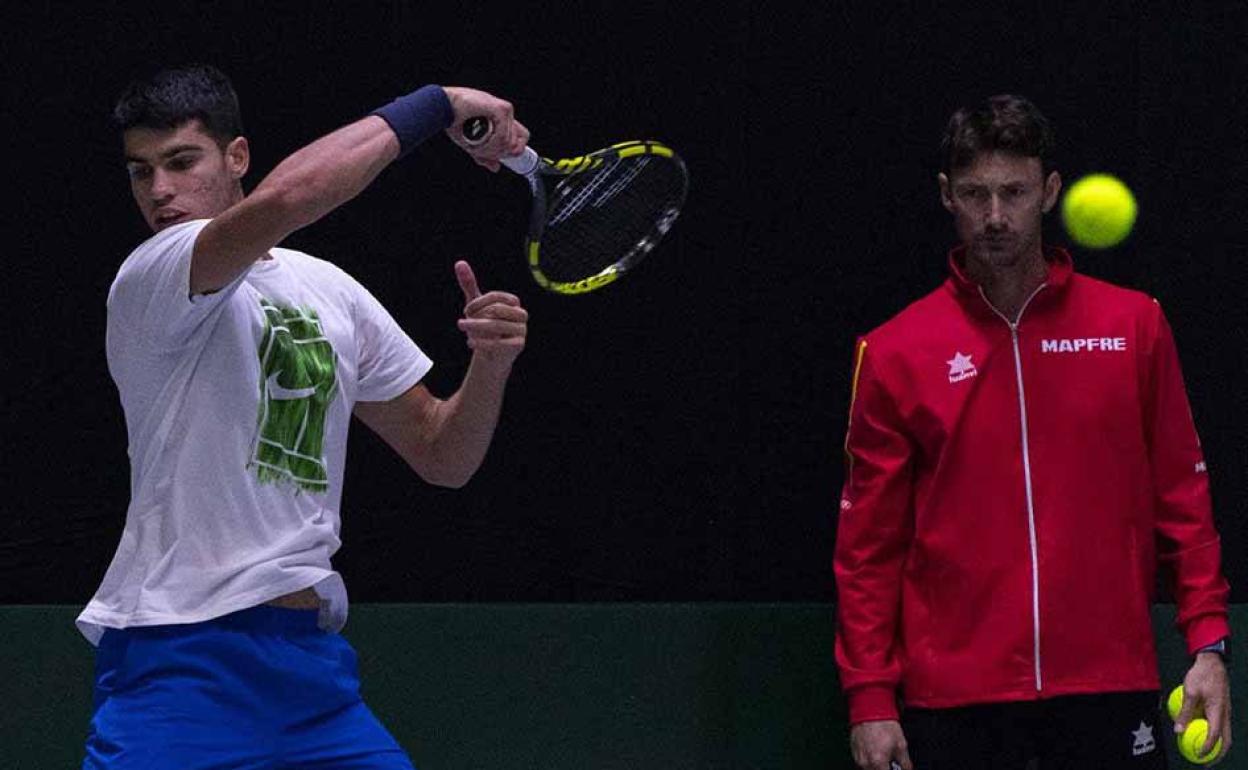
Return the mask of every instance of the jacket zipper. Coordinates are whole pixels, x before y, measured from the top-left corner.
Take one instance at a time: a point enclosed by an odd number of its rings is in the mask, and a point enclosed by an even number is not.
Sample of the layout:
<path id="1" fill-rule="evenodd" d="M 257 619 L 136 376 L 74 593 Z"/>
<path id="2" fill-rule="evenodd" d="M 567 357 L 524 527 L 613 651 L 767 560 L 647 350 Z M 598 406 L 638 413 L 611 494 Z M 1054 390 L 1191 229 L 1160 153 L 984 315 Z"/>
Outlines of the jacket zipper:
<path id="1" fill-rule="evenodd" d="M 1042 691 L 1042 674 L 1040 640 L 1039 580 L 1038 571 L 1038 553 L 1029 450 L 1026 403 L 1023 380 L 1018 328 L 1022 316 L 1030 302 L 1048 283 L 1043 283 L 1030 294 L 1020 308 L 1015 320 L 1011 321 L 993 306 L 980 287 L 979 291 L 986 304 L 1006 323 L 1010 330 L 1015 366 L 1016 380 L 1020 411 L 1022 451 L 1031 561 L 1032 587 L 1034 673 L 1036 691 Z"/>

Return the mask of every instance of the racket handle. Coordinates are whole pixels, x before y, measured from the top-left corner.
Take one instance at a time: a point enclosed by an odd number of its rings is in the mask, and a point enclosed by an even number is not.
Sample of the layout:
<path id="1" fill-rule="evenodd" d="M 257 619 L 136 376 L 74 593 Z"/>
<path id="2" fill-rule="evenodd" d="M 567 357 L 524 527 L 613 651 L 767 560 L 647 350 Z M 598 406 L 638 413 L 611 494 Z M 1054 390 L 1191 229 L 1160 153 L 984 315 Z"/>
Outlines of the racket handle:
<path id="1" fill-rule="evenodd" d="M 482 115 L 465 120 L 462 127 L 462 131 L 465 142 L 469 147 L 477 147 L 482 145 L 489 139 L 493 132 L 493 126 L 490 120 Z M 500 158 L 500 163 L 519 175 L 526 176 L 532 173 L 538 166 L 541 159 L 532 148 L 526 147 L 520 155 Z"/>
<path id="2" fill-rule="evenodd" d="M 515 173 L 524 176 L 528 176 L 534 172 L 540 163 L 540 158 L 534 150 L 530 147 L 526 146 L 520 155 L 516 156 L 500 158 L 500 163 Z"/>

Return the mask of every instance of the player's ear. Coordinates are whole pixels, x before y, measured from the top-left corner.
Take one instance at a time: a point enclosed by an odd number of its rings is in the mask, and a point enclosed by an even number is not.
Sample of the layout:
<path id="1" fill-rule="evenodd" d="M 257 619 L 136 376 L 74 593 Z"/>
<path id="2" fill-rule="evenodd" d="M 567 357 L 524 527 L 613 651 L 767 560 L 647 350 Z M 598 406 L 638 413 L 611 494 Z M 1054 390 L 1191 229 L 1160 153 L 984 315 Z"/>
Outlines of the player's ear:
<path id="1" fill-rule="evenodd" d="M 1050 172 L 1045 181 L 1045 190 L 1043 208 L 1043 213 L 1048 213 L 1056 203 L 1062 187 L 1062 181 L 1059 173 L 1055 170 Z"/>
<path id="2" fill-rule="evenodd" d="M 249 145 L 245 137 L 239 136 L 230 141 L 225 150 L 227 166 L 232 176 L 236 179 L 241 179 L 246 173 L 249 167 L 250 161 Z"/>
<path id="3" fill-rule="evenodd" d="M 938 173 L 938 182 L 942 204 L 948 211 L 953 212 L 953 204 L 951 188 L 949 177 L 944 172 Z"/>

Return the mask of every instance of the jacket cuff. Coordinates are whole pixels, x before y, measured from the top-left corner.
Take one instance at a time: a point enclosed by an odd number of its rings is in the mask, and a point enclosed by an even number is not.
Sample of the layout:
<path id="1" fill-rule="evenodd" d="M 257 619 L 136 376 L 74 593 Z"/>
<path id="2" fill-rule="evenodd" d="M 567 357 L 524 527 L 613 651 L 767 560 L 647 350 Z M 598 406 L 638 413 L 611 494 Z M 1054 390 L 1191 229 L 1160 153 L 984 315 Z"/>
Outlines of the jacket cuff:
<path id="1" fill-rule="evenodd" d="M 848 693 L 850 727 L 868 721 L 899 720 L 899 714 L 895 689 L 886 685 L 875 685 L 858 688 Z"/>
<path id="2" fill-rule="evenodd" d="M 1201 648 L 1231 636 L 1227 616 L 1215 614 L 1195 618 L 1188 622 L 1184 631 L 1189 655 L 1193 655 Z"/>

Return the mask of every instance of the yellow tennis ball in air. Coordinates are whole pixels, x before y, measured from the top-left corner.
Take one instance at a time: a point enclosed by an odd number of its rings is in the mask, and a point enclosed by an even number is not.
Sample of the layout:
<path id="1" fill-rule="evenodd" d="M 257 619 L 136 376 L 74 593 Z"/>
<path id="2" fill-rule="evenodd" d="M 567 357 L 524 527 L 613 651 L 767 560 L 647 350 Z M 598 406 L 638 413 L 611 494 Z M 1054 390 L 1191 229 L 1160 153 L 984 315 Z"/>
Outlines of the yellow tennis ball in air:
<path id="1" fill-rule="evenodd" d="M 1067 190 L 1061 206 L 1062 219 L 1068 233 L 1075 242 L 1087 248 L 1102 249 L 1114 246 L 1122 242 L 1130 233 L 1137 217 L 1137 204 L 1131 191 L 1120 179 L 1108 174 L 1091 174 L 1080 179 Z"/>
<path id="2" fill-rule="evenodd" d="M 1178 747 L 1180 754 L 1188 761 L 1197 764 L 1207 764 L 1213 761 L 1220 755 L 1223 739 L 1219 738 L 1207 754 L 1199 754 L 1208 735 L 1208 721 L 1198 718 L 1192 720 L 1179 738 Z"/>

